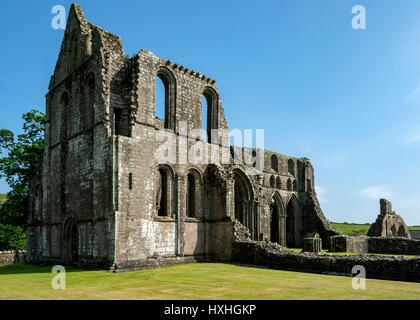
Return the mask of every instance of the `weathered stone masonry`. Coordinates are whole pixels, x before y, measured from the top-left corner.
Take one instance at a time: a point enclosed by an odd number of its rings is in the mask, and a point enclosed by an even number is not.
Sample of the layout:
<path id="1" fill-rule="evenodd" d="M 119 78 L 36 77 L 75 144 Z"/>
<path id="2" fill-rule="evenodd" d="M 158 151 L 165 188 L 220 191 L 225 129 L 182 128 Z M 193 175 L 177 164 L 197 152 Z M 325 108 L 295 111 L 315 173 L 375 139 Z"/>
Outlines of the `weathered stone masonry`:
<path id="1" fill-rule="evenodd" d="M 216 81 L 178 64 L 156 57 L 150 51 L 142 50 L 130 58 L 126 56 L 119 38 L 87 22 L 79 6 L 72 5 L 61 49 L 46 99 L 47 124 L 45 134 L 45 149 L 41 174 L 32 184 L 28 232 L 27 261 L 33 263 L 59 263 L 127 270 L 194 261 L 232 261 L 235 238 L 246 236 L 255 241 L 269 241 L 290 247 L 301 247 L 303 238 L 319 234 L 324 241 L 336 233 L 331 229 L 320 208 L 314 188 L 314 170 L 308 158 L 295 158 L 266 150 L 223 147 L 228 127 Z M 164 142 L 158 137 L 163 128 L 181 138 L 194 129 L 202 129 L 202 96 L 207 100 L 207 132 L 217 128 L 217 135 L 197 144 L 198 137 L 188 139 L 184 145 L 178 145 L 176 151 L 178 162 L 161 161 L 158 156 L 159 148 Z M 195 163 L 185 151 L 197 145 L 210 155 L 214 146 L 219 146 L 215 153 L 220 158 L 228 156 L 228 163 Z M 156 118 L 155 95 L 157 77 L 165 84 L 165 119 Z M 254 163 L 235 162 L 232 156 L 237 152 L 254 159 Z M 265 164 L 259 174 L 251 174 L 256 162 Z"/>

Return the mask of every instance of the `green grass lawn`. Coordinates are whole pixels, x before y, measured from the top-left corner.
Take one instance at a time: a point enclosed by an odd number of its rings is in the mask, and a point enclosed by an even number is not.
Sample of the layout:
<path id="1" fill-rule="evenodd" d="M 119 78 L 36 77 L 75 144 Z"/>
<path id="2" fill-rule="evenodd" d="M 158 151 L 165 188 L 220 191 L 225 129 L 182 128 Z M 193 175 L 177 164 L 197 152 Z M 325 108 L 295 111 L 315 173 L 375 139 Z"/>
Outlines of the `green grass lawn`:
<path id="1" fill-rule="evenodd" d="M 67 290 L 52 290 L 51 281 L 55 275 L 50 273 L 52 268 L 27 265 L 23 264 L 0 267 L 0 299 L 158 299 L 173 300 L 192 299 L 237 299 L 241 300 L 278 299 L 420 299 L 420 284 L 415 283 L 375 280 L 367 279 L 366 284 L 366 290 L 354 290 L 351 284 L 352 278 L 348 277 L 301 273 L 240 266 L 228 264 L 205 264 L 181 265 L 130 273 L 115 274 L 105 271 L 94 271 L 71 269 L 66 273 L 67 281 Z"/>

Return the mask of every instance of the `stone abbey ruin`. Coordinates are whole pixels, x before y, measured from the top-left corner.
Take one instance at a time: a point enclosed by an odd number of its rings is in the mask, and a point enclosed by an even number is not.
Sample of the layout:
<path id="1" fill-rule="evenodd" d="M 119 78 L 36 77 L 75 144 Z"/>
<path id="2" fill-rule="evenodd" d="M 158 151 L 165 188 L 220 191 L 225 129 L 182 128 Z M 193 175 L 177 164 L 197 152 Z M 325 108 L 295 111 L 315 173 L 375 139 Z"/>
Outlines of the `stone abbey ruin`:
<path id="1" fill-rule="evenodd" d="M 307 247 L 310 252 L 321 247 L 347 251 L 368 252 L 390 247 L 382 241 L 394 241 L 392 249 L 420 252 L 418 241 L 408 239 L 405 224 L 397 223 L 396 233 L 380 233 L 382 225 L 394 221 L 388 209 L 377 222 L 371 237 L 346 237 L 333 230 L 324 216 L 317 199 L 314 186 L 314 170 L 308 158 L 296 158 L 265 150 L 225 146 L 227 123 L 215 80 L 142 50 L 130 58 L 126 56 L 119 38 L 86 21 L 80 6 L 72 4 L 61 49 L 46 99 L 46 114 L 45 149 L 40 172 L 31 185 L 27 232 L 28 236 L 27 262 L 41 264 L 70 264 L 111 269 L 116 272 L 198 261 L 217 261 L 259 264 L 279 268 L 317 272 L 349 273 L 355 264 L 380 263 L 388 273 L 384 275 L 379 270 L 371 276 L 386 278 L 403 270 L 408 280 L 418 277 L 419 259 L 380 257 L 360 262 L 367 257 L 345 257 L 293 252 L 286 249 Z M 170 132 L 179 140 L 193 129 L 205 129 L 209 134 L 208 142 L 189 137 L 183 145 L 177 144 L 175 153 L 177 161 L 160 161 L 158 154 L 165 141 L 158 138 L 161 132 Z M 212 153 L 229 160 L 221 162 L 194 163 L 183 151 L 199 144 L 201 152 Z M 165 119 L 155 116 L 156 78 L 161 79 L 165 87 Z M 202 96 L 207 100 L 207 129 L 202 126 Z M 236 161 L 237 152 L 249 161 Z"/>

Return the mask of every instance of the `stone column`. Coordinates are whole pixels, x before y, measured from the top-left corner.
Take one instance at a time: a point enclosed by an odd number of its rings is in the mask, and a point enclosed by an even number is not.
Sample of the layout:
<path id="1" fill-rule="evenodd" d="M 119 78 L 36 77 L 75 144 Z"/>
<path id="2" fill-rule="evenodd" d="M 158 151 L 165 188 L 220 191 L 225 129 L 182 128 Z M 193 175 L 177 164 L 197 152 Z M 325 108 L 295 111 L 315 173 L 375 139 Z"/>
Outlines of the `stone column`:
<path id="1" fill-rule="evenodd" d="M 286 217 L 285 215 L 281 215 L 280 217 L 279 215 L 279 241 L 280 245 L 285 247 L 286 245 Z"/>

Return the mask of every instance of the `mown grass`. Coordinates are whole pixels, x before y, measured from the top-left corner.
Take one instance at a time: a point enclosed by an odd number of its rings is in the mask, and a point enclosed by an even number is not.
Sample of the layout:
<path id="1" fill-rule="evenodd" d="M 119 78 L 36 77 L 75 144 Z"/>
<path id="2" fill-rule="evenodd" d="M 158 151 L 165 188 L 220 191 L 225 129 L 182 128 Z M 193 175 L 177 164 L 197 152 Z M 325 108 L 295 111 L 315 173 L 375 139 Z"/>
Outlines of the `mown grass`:
<path id="1" fill-rule="evenodd" d="M 51 268 L 21 264 L 0 267 L 0 299 L 69 299 L 73 300 L 86 299 L 157 299 L 166 300 L 203 299 L 252 300 L 267 299 L 271 300 L 282 299 L 330 299 L 334 300 L 383 299 L 420 299 L 420 284 L 416 283 L 375 280 L 367 279 L 366 290 L 353 290 L 351 282 L 353 278 L 347 277 L 312 274 L 247 267 L 228 264 L 200 264 L 182 265 L 130 273 L 115 274 L 104 271 L 94 271 L 71 269 L 66 272 L 67 286 L 66 290 L 53 290 L 50 283 L 55 275 L 51 273 Z"/>

